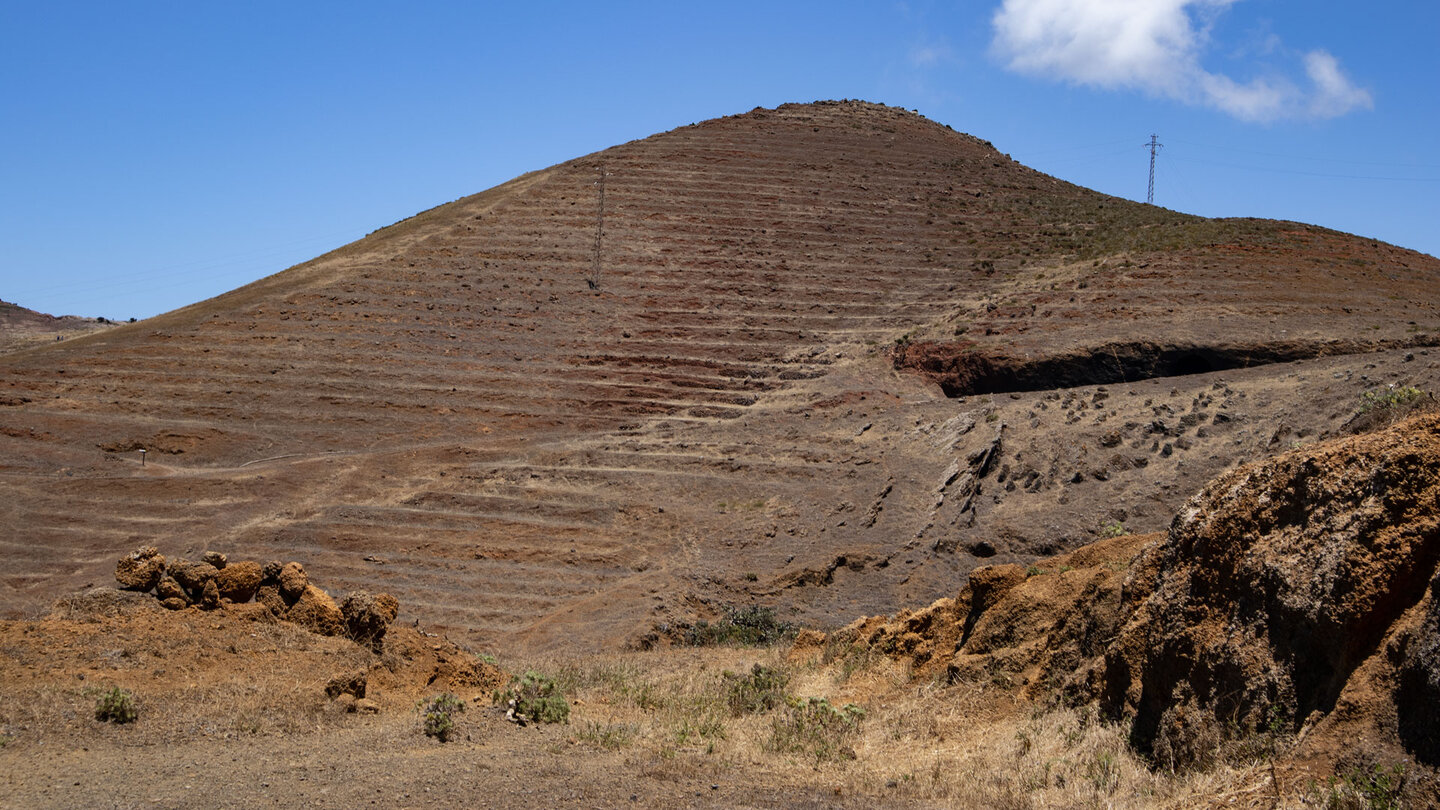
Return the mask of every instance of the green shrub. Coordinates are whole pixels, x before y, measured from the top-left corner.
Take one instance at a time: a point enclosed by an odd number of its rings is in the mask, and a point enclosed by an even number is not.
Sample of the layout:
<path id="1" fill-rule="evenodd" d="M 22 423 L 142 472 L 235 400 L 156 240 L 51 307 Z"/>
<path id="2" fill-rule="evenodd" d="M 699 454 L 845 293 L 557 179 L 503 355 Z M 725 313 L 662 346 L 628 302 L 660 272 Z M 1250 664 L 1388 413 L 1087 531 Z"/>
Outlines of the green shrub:
<path id="1" fill-rule="evenodd" d="M 1405 781 L 1405 767 L 1401 762 L 1387 768 L 1377 763 L 1370 772 L 1358 767 L 1350 769 L 1342 779 L 1330 778 L 1326 790 L 1321 797 L 1324 807 L 1328 810 L 1399 810 L 1402 806 L 1401 797 Z"/>
<path id="2" fill-rule="evenodd" d="M 507 688 L 494 692 L 494 703 L 508 706 L 513 699 L 515 715 L 525 720 L 538 723 L 568 723 L 570 708 L 568 700 L 555 680 L 532 670 L 512 678 Z"/>
<path id="3" fill-rule="evenodd" d="M 1386 388 L 1363 392 L 1359 413 L 1365 413 L 1378 409 L 1396 409 L 1404 407 L 1428 396 L 1425 392 L 1413 386 L 1396 386 L 1392 384 Z"/>
<path id="4" fill-rule="evenodd" d="M 1358 409 L 1342 429 L 1346 433 L 1359 434 L 1387 428 L 1412 415 L 1437 410 L 1437 403 L 1433 395 L 1413 386 L 1399 386 L 1392 384 L 1386 387 L 1363 392 Z"/>
<path id="5" fill-rule="evenodd" d="M 1117 520 L 1112 520 L 1104 525 L 1101 530 L 1101 536 L 1105 538 L 1112 538 L 1124 536 L 1130 534 L 1123 523 Z"/>
<path id="6" fill-rule="evenodd" d="M 114 687 L 103 693 L 97 701 L 95 709 L 95 718 L 100 721 L 121 724 L 132 722 L 137 719 L 138 713 L 133 696 L 130 692 L 119 687 Z"/>
<path id="7" fill-rule="evenodd" d="M 785 672 L 758 664 L 753 665 L 750 675 L 739 675 L 727 671 L 723 673 L 725 703 L 733 716 L 769 711 L 785 704 L 788 696 L 785 690 L 790 678 Z"/>
<path id="8" fill-rule="evenodd" d="M 769 747 L 776 752 L 804 753 L 814 757 L 817 763 L 821 761 L 855 757 L 846 742 L 856 734 L 865 715 L 864 708 L 849 703 L 837 709 L 824 698 L 807 698 L 788 701 L 786 709 L 774 722 Z"/>
<path id="9" fill-rule="evenodd" d="M 448 741 L 455 729 L 453 715 L 465 711 L 465 704 L 451 693 L 443 693 L 417 704 L 417 711 L 421 714 L 423 730 L 426 736 L 434 737 L 443 742 Z"/>
<path id="10" fill-rule="evenodd" d="M 725 644 L 733 644 L 747 646 L 760 646 L 776 643 L 792 636 L 796 630 L 795 626 L 777 619 L 773 608 L 757 606 L 732 606 L 726 609 L 724 618 L 711 623 L 703 620 L 683 629 L 682 641 L 691 646 L 705 646 Z"/>

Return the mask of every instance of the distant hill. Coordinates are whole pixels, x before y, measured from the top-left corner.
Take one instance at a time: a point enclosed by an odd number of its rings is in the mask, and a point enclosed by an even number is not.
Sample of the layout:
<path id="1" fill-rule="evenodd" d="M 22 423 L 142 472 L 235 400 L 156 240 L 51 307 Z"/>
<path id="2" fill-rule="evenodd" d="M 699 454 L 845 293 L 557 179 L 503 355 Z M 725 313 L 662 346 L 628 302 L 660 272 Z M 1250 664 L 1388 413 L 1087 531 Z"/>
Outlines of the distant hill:
<path id="1" fill-rule="evenodd" d="M 1436 389 L 1440 260 L 1371 240 L 1287 221 L 1199 218 L 1096 193 L 1021 166 L 988 143 L 898 108 L 858 102 L 817 102 L 706 121 L 579 158 L 422 213 L 311 261 L 218 297 L 138 323 L 0 358 L 0 515 L 12 535 L 1 551 L 0 608 L 19 615 L 84 582 L 106 583 L 114 558 L 142 542 L 197 555 L 210 546 L 255 559 L 297 559 L 338 590 L 362 587 L 396 593 L 406 612 L 478 644 L 545 647 L 651 644 L 730 605 L 771 605 L 784 618 L 827 628 L 953 594 L 976 565 L 1036 560 L 1111 533 L 1161 530 L 1201 485 L 1229 467 L 1327 436 L 1355 415 L 1364 393 L 1394 383 Z"/>
<path id="2" fill-rule="evenodd" d="M 102 319 L 67 316 L 55 317 L 0 300 L 0 354 L 6 353 L 33 346 L 103 330 L 113 326 L 114 322 Z"/>

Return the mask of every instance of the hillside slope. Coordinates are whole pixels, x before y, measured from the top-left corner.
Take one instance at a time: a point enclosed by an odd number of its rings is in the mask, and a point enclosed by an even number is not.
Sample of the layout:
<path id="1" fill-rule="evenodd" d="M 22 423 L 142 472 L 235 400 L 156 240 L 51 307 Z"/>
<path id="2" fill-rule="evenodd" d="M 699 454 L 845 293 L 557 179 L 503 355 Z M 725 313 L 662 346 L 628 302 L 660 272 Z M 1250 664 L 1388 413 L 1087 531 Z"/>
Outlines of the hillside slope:
<path id="1" fill-rule="evenodd" d="M 217 546 L 258 559 L 299 558 L 328 583 L 395 592 L 408 614 L 488 644 L 612 646 L 737 603 L 760 602 L 824 627 L 945 595 L 976 564 L 1028 560 L 1089 542 L 1111 524 L 1158 530 L 1192 491 L 1225 468 L 1331 431 L 1351 416 L 1363 390 L 1394 382 L 1436 388 L 1440 260 L 1294 222 L 1200 219 L 1100 195 L 1024 168 L 981 141 L 902 110 L 858 102 L 816 102 L 707 121 L 577 159 L 423 213 L 312 261 L 214 299 L 95 336 L 0 358 L 1 607 L 15 615 L 46 605 L 57 591 L 109 580 L 108 561 L 143 542 L 189 554 Z"/>

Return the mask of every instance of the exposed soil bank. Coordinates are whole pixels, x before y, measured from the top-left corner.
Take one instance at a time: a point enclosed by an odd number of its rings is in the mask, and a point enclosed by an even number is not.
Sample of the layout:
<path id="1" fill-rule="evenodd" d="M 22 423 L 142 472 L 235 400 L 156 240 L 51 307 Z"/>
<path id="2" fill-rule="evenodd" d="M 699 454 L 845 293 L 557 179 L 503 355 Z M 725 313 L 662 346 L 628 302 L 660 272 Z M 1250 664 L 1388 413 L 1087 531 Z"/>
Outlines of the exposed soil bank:
<path id="1" fill-rule="evenodd" d="M 989 353 L 970 344 L 922 342 L 900 345 L 891 350 L 896 369 L 916 371 L 934 380 L 949 397 L 1070 388 L 1089 385 L 1116 384 L 1221 371 L 1332 356 L 1357 354 L 1440 344 L 1434 336 L 1420 335 L 1408 340 L 1369 341 L 1341 340 L 1202 345 L 1194 344 L 1163 344 L 1145 341 L 1118 342 L 1053 357 L 1024 359 Z"/>

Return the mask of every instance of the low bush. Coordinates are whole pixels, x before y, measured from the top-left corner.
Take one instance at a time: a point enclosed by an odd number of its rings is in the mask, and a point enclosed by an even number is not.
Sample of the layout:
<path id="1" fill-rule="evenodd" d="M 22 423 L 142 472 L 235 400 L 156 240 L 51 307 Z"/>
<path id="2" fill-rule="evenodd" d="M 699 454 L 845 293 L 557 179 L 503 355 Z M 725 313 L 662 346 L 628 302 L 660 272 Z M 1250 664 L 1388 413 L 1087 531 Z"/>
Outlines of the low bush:
<path id="1" fill-rule="evenodd" d="M 828 760 L 853 759 L 855 754 L 846 743 L 857 734 L 865 713 L 864 709 L 854 704 L 846 704 L 838 709 L 823 698 L 808 698 L 788 701 L 784 712 L 775 718 L 769 745 L 775 752 L 802 753 L 813 757 L 817 763 Z"/>
<path id="2" fill-rule="evenodd" d="M 495 704 L 510 705 L 512 700 L 514 714 L 524 720 L 539 723 L 568 723 L 570 706 L 565 694 L 553 678 L 531 670 L 522 675 L 513 677 L 507 687 L 494 693 Z"/>
<path id="3" fill-rule="evenodd" d="M 96 704 L 95 711 L 96 719 L 103 722 L 111 722 L 119 724 L 130 723 L 137 719 L 138 713 L 132 693 L 119 687 L 113 687 L 101 695 Z"/>
<path id="4" fill-rule="evenodd" d="M 761 646 L 777 643 L 793 636 L 797 627 L 777 619 L 774 608 L 758 606 L 732 606 L 726 609 L 724 617 L 712 623 L 702 620 L 683 629 L 682 641 L 692 646 L 703 646 L 729 644 L 748 646 Z"/>
<path id="5" fill-rule="evenodd" d="M 785 672 L 758 664 L 753 665 L 749 675 L 742 675 L 724 671 L 723 676 L 725 702 L 732 715 L 738 716 L 769 711 L 785 704 L 788 697 L 786 690 L 790 677 Z"/>
<path id="6" fill-rule="evenodd" d="M 434 737 L 442 742 L 448 741 L 454 732 L 455 726 L 453 715 L 465 711 L 465 704 L 451 693 L 443 693 L 417 704 L 417 710 L 422 716 L 422 728 L 426 736 Z"/>

